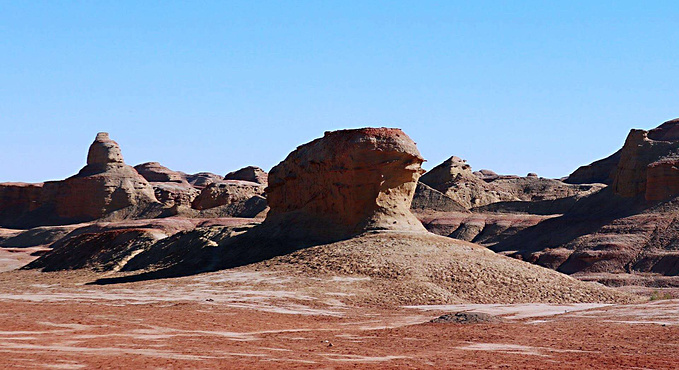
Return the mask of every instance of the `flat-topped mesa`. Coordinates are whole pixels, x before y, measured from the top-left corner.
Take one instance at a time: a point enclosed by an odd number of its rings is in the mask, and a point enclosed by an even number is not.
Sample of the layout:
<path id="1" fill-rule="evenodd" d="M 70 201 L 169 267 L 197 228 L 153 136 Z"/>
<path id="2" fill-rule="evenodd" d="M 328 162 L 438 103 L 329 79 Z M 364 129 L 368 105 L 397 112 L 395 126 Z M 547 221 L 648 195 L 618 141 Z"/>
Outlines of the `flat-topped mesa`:
<path id="1" fill-rule="evenodd" d="M 270 209 L 264 224 L 280 227 L 296 235 L 288 235 L 294 237 L 319 239 L 348 237 L 369 230 L 392 230 L 425 231 L 422 225 L 409 210 L 417 183 L 422 172 L 421 165 L 424 160 L 413 141 L 399 129 L 387 128 L 363 128 L 328 132 L 321 138 L 300 146 L 269 172 L 267 195 Z"/>
<path id="2" fill-rule="evenodd" d="M 612 189 L 614 193 L 623 197 L 634 197 L 642 194 L 649 201 L 661 201 L 670 199 L 679 195 L 679 186 L 676 185 L 679 178 L 679 118 L 666 122 L 656 128 L 649 131 L 635 129 L 630 132 L 621 151 L 620 159 L 612 176 L 613 178 Z"/>

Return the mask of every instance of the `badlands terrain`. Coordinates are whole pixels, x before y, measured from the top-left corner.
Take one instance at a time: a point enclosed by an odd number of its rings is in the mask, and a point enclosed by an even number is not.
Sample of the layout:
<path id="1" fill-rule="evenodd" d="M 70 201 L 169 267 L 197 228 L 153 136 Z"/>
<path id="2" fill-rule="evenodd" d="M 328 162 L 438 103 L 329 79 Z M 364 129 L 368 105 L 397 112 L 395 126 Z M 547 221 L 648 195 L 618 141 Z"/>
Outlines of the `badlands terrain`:
<path id="1" fill-rule="evenodd" d="M 105 133 L 98 133 L 88 152 L 86 165 L 74 176 L 57 182 L 0 183 L 0 366 L 38 368 L 135 367 L 244 368 L 269 367 L 364 367 L 675 368 L 679 362 L 679 233 L 679 119 L 650 130 L 632 130 L 620 150 L 561 179 L 497 174 L 490 170 L 474 171 L 464 160 L 453 156 L 426 173 L 421 167 L 424 160 L 414 142 L 399 129 L 371 128 L 326 132 L 323 137 L 300 146 L 268 172 L 251 165 L 222 176 L 210 173 L 185 174 L 152 162 L 131 166 L 125 163 L 120 146 Z"/>

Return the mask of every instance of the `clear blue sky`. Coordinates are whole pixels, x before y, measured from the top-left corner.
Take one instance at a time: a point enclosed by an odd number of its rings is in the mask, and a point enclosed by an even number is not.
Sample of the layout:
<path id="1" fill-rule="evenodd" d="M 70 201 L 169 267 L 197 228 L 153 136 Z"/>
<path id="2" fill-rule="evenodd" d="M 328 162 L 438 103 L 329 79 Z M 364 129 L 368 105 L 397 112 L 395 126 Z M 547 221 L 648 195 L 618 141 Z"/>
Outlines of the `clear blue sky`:
<path id="1" fill-rule="evenodd" d="M 127 164 L 158 161 L 175 170 L 224 173 L 249 164 L 269 169 L 297 146 L 334 129 L 369 126 L 400 127 L 414 139 L 431 168 L 453 154 L 468 160 L 474 169 L 488 168 L 500 173 L 522 174 L 532 172 L 556 178 L 620 148 L 630 128 L 650 128 L 679 115 L 679 5 L 673 1 L 309 1 L 0 1 L 0 181 L 36 181 L 65 178 L 83 167 L 88 147 L 98 131 L 107 131 L 121 144 Z"/>

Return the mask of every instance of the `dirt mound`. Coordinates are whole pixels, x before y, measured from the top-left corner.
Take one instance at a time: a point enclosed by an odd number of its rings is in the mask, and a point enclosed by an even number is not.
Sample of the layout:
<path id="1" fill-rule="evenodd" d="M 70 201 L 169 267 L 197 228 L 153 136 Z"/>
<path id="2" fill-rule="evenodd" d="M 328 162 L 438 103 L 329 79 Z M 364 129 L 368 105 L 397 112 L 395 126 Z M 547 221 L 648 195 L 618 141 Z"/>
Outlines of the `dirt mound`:
<path id="1" fill-rule="evenodd" d="M 469 302 L 473 303 L 578 302 L 629 302 L 632 297 L 601 285 L 582 282 L 561 273 L 500 255 L 477 245 L 426 233 L 390 232 L 376 232 L 343 241 L 307 248 L 249 266 L 254 269 L 280 270 L 313 275 L 327 275 L 359 279 L 357 288 L 348 299 L 379 304 L 435 304 Z"/>

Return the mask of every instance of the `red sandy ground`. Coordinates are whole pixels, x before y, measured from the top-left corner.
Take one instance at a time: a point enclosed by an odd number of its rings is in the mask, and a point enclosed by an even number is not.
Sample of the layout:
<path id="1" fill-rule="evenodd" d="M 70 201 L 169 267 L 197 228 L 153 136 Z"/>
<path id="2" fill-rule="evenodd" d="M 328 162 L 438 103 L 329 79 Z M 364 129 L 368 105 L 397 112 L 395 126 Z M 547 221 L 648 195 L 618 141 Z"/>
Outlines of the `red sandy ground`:
<path id="1" fill-rule="evenodd" d="M 679 368 L 679 300 L 664 300 L 635 305 L 597 307 L 540 305 L 479 305 L 464 307 L 393 308 L 349 307 L 336 300 L 298 294 L 285 278 L 247 272 L 220 272 L 189 277 L 104 286 L 81 285 L 92 278 L 72 273 L 44 273 L 16 271 L 0 274 L 0 368 L 330 368 L 593 368 Z M 432 324 L 427 321 L 441 314 L 465 308 L 503 315 L 505 322 L 497 324 Z"/>

